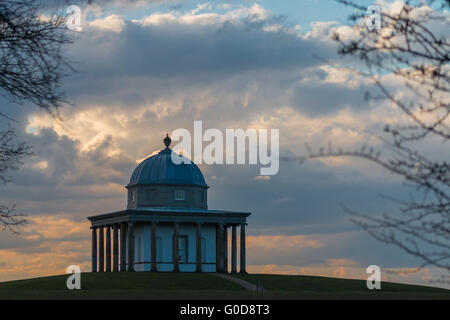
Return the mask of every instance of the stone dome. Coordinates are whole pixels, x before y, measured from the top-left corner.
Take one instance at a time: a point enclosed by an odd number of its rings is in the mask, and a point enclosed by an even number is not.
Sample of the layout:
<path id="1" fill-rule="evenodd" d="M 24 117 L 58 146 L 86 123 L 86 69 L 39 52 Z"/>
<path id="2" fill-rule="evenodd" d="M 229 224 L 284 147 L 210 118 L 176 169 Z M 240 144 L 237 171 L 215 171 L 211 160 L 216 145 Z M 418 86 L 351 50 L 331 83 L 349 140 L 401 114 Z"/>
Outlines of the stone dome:
<path id="1" fill-rule="evenodd" d="M 158 184 L 181 185 L 189 185 L 206 186 L 204 177 L 198 166 L 192 162 L 188 164 L 187 163 L 175 164 L 172 160 L 172 154 L 173 152 L 168 146 L 157 154 L 150 157 L 141 162 L 135 169 L 132 175 L 128 186 L 132 186 L 142 184 Z"/>
<path id="2" fill-rule="evenodd" d="M 172 160 L 172 156 L 181 157 L 169 148 L 171 139 L 167 136 L 164 140 L 166 147 L 158 153 L 144 160 L 136 167 L 126 188 L 128 189 L 128 203 L 127 208 L 132 209 L 144 207 L 186 207 L 207 209 L 207 186 L 203 175 L 199 168 L 192 162 L 189 163 L 186 158 L 182 158 L 181 164 L 175 164 Z"/>

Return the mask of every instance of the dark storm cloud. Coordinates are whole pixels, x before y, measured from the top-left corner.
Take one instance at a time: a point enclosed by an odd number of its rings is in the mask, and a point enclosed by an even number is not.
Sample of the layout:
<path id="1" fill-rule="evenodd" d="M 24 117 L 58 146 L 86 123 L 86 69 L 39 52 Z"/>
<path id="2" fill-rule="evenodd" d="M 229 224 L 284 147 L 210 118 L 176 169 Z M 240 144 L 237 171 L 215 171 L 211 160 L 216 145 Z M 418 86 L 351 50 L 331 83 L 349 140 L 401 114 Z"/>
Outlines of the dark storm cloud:
<path id="1" fill-rule="evenodd" d="M 375 263 L 384 267 L 415 266 L 417 262 L 414 258 L 398 251 L 396 247 L 388 247 L 371 238 L 357 226 L 350 222 L 351 215 L 340 207 L 344 205 L 358 213 L 376 215 L 386 212 L 394 212 L 399 209 L 397 205 L 382 198 L 380 194 L 401 198 L 406 196 L 406 192 L 401 186 L 401 182 L 375 181 L 368 181 L 363 177 L 356 179 L 358 175 L 354 170 L 345 170 L 327 167 L 317 162 L 309 162 L 300 166 L 296 163 L 280 162 L 280 172 L 269 180 L 255 180 L 256 168 L 240 166 L 216 166 L 212 172 L 206 175 L 206 181 L 210 188 L 208 192 L 209 207 L 253 212 L 248 220 L 249 224 L 247 231 L 250 236 L 273 235 L 302 235 L 311 236 L 323 242 L 324 246 L 299 248 L 295 251 L 284 252 L 283 250 L 271 249 L 249 253 L 248 263 L 254 265 L 269 263 L 267 257 L 281 265 L 310 265 L 324 263 L 329 259 L 344 258 L 359 262 L 363 267 Z"/>
<path id="2" fill-rule="evenodd" d="M 124 114 L 127 119 L 124 129 L 115 124 L 112 131 L 127 130 L 125 138 L 107 131 L 93 148 L 80 152 L 84 145 L 77 137 L 58 133 L 52 128 L 44 127 L 34 134 L 25 133 L 30 113 L 37 113 L 35 109 L 20 108 L 10 109 L 19 121 L 17 125 L 19 137 L 32 145 L 35 153 L 16 174 L 14 183 L 2 188 L 0 202 L 13 201 L 26 213 L 32 215 L 66 214 L 83 220 L 89 214 L 125 209 L 126 192 L 124 188 L 138 159 L 162 147 L 160 132 L 168 132 L 177 128 L 191 128 L 194 120 L 203 120 L 207 128 L 223 128 L 237 120 L 247 124 L 277 108 L 294 106 L 299 113 L 318 118 L 348 107 L 355 112 L 362 109 L 363 86 L 352 87 L 324 82 L 327 72 L 317 68 L 323 64 L 314 55 L 331 59 L 335 58 L 335 47 L 329 43 L 312 37 L 304 38 L 285 30 L 274 32 L 263 31 L 269 21 L 254 22 L 245 19 L 238 25 L 227 23 L 215 25 L 195 23 L 189 25 L 175 21 L 145 26 L 127 20 L 120 33 L 87 26 L 69 52 L 80 73 L 66 80 L 65 88 L 75 107 L 64 112 L 71 115 L 102 106 L 102 113 L 96 121 L 100 122 L 111 116 Z M 252 211 L 248 231 L 250 235 L 267 234 L 295 235 L 300 234 L 318 234 L 329 235 L 358 231 L 338 205 L 343 203 L 362 212 L 379 213 L 393 208 L 375 195 L 382 190 L 391 195 L 399 191 L 398 184 L 387 181 L 373 182 L 361 176 L 358 183 L 346 178 L 359 175 L 353 171 L 328 167 L 318 162 L 305 166 L 282 161 L 279 174 L 266 181 L 255 179 L 259 171 L 255 166 L 227 166 L 203 167 L 209 186 L 209 207 L 213 209 Z M 367 263 L 371 255 L 380 262 L 386 252 L 385 247 L 360 235 L 337 240 L 332 246 L 318 250 L 308 249 L 299 256 L 280 257 L 279 263 L 309 264 L 322 262 L 325 258 L 353 257 Z M 173 105 L 181 106 L 175 112 L 151 108 L 139 113 L 144 105 L 159 102 L 164 107 Z M 286 150 L 297 150 L 306 141 L 286 141 L 282 132 L 281 144 Z M 249 263 L 271 263 L 266 259 L 253 259 L 249 253 Z M 34 165 L 45 160 L 49 167 L 43 171 Z M 4 247 L 14 247 L 13 238 L 4 239 Z M 110 156 L 110 149 L 118 147 L 120 155 Z M 316 82 L 307 84 L 303 80 L 312 75 Z M 115 189 L 111 191 L 109 184 L 120 185 Z M 17 246 L 26 246 L 28 242 L 17 242 Z M 299 126 L 291 130 L 305 130 Z"/>
<path id="3" fill-rule="evenodd" d="M 79 74 L 67 80 L 66 85 L 69 95 L 75 102 L 76 108 L 68 110 L 74 112 L 98 103 L 117 106 L 110 108 L 110 113 L 126 110 L 131 113 L 143 103 L 179 95 L 183 101 L 182 109 L 165 120 L 158 120 L 158 114 L 149 112 L 143 115 L 142 123 L 129 124 L 130 129 L 137 133 L 145 132 L 150 125 L 153 129 L 170 130 L 179 127 L 190 127 L 197 116 L 210 127 L 218 126 L 217 121 L 230 121 L 237 117 L 251 121 L 254 116 L 263 110 L 285 103 L 299 104 L 306 107 L 306 113 L 325 114 L 330 112 L 330 101 L 343 101 L 332 105 L 333 110 L 346 107 L 344 95 L 357 95 L 353 91 L 341 86 L 325 85 L 323 90 L 330 94 L 321 94 L 321 89 L 312 85 L 303 87 L 296 84 L 311 71 L 322 81 L 326 75 L 319 69 L 309 70 L 321 64 L 313 55 L 332 57 L 334 50 L 329 44 L 312 39 L 305 40 L 292 33 L 284 32 L 267 32 L 258 27 L 247 21 L 238 25 L 187 25 L 176 22 L 145 26 L 128 21 L 122 32 L 111 32 L 89 27 L 77 40 L 70 53 L 75 61 L 83 61 L 78 64 Z M 307 176 L 309 181 L 334 178 L 318 170 L 310 172 L 295 165 L 281 167 L 282 173 L 267 184 L 254 180 L 257 170 L 247 169 L 247 186 L 215 183 L 216 192 L 211 191 L 212 204 L 219 207 L 232 205 L 233 209 L 246 208 L 249 202 L 253 204 L 251 210 L 259 214 L 254 226 L 260 228 L 268 223 L 281 228 L 285 226 L 314 224 L 329 218 L 337 220 L 342 219 L 342 212 L 331 212 L 330 208 L 336 208 L 340 186 L 328 187 L 326 191 L 320 187 L 313 187 L 304 180 Z M 30 166 L 22 168 L 15 178 L 14 188 L 33 185 L 44 190 L 61 185 L 93 185 L 111 182 L 125 185 L 135 163 L 130 157 L 115 158 L 106 156 L 105 152 L 113 143 L 112 136 L 107 136 L 90 152 L 80 154 L 80 142 L 64 136 L 59 136 L 49 127 L 35 135 L 22 134 L 24 139 L 34 147 L 36 155 L 48 163 L 48 170 L 38 170 Z M 206 87 L 216 99 L 215 104 L 200 113 L 196 112 L 197 102 L 190 94 Z M 31 194 L 31 199 L 36 201 L 40 197 L 54 200 L 64 198 L 65 190 L 56 190 L 47 194 Z M 245 108 L 237 97 L 244 96 L 253 85 L 257 84 L 257 89 Z M 268 204 L 285 215 L 280 220 L 267 208 Z M 137 135 L 129 148 L 144 142 L 146 137 Z M 295 88 L 295 98 L 292 102 L 285 94 L 288 88 Z M 336 194 L 326 202 L 320 197 L 324 193 Z M 146 148 L 147 154 L 160 146 L 160 142 Z M 304 199 L 301 204 L 306 214 L 299 214 L 300 209 L 298 199 Z M 288 232 L 307 232 L 306 227 Z M 283 180 L 283 174 L 298 179 Z M 71 190 L 70 198 L 79 197 Z M 363 191 L 352 188 L 347 193 Z M 26 124 L 25 114 L 21 126 Z M 243 179 L 236 175 L 236 182 Z M 89 197 L 81 192 L 80 197 Z M 327 231 L 335 232 L 338 227 Z M 274 185 L 278 191 L 274 194 Z"/>
<path id="4" fill-rule="evenodd" d="M 299 234 L 332 233 L 358 230 L 348 222 L 349 216 L 340 206 L 344 205 L 358 212 L 371 214 L 394 210 L 397 205 L 382 200 L 378 195 L 382 193 L 397 197 L 405 196 L 405 191 L 400 188 L 400 182 L 372 181 L 369 185 L 362 176 L 358 179 L 358 173 L 324 166 L 319 162 L 311 162 L 303 165 L 287 162 L 280 162 L 280 172 L 269 180 L 255 180 L 256 167 L 234 166 L 216 166 L 213 172 L 207 176 L 207 183 L 211 186 L 209 200 L 214 207 L 227 207 L 234 210 L 247 210 L 256 213 L 251 219 L 255 234 L 264 234 L 266 226 L 272 234 L 279 230 L 280 234 Z M 351 179 L 347 178 L 348 173 L 352 175 Z"/>
<path id="5" fill-rule="evenodd" d="M 339 233 L 328 235 L 316 235 L 314 238 L 323 243 L 323 246 L 314 246 L 310 247 L 306 246 L 297 250 L 284 250 L 280 248 L 267 248 L 261 247 L 253 248 L 248 255 L 247 263 L 254 265 L 262 265 L 267 264 L 267 255 L 272 261 L 276 261 L 280 265 L 290 265 L 305 266 L 322 264 L 326 264 L 328 260 L 345 258 L 347 260 L 357 262 L 359 266 L 366 267 L 375 263 L 385 268 L 398 267 L 397 263 L 401 260 L 404 266 L 409 266 L 414 267 L 416 263 L 415 259 L 403 252 L 399 252 L 396 247 L 382 246 L 375 240 L 367 236 L 366 233 L 360 230 L 355 230 L 351 232 Z"/>
<path id="6" fill-rule="evenodd" d="M 82 35 L 75 48 L 70 52 L 76 58 L 84 57 L 82 67 L 84 71 L 98 76 L 111 77 L 115 80 L 125 77 L 156 77 L 160 78 L 179 77 L 197 80 L 207 76 L 208 81 L 220 79 L 235 74 L 241 74 L 257 70 L 272 70 L 276 71 L 311 67 L 320 63 L 313 55 L 318 54 L 329 56 L 333 55 L 332 46 L 309 40 L 303 40 L 295 35 L 282 32 L 267 32 L 259 28 L 248 29 L 245 25 L 223 27 L 212 25 L 203 26 L 195 24 L 189 25 L 177 23 L 144 26 L 128 22 L 122 33 L 109 33 L 91 28 Z"/>
<path id="7" fill-rule="evenodd" d="M 42 239 L 36 240 L 38 239 L 27 239 L 22 235 L 17 235 L 7 231 L 8 230 L 1 230 L 0 235 L 0 250 L 5 249 L 20 249 L 24 250 L 29 247 L 33 248 L 34 249 L 39 246 L 40 243 L 42 243 Z"/>
<path id="8" fill-rule="evenodd" d="M 121 33 L 99 30 L 92 27 L 86 30 L 71 49 L 70 54 L 75 61 L 83 61 L 76 65 L 81 72 L 67 81 L 66 88 L 76 105 L 101 104 L 126 108 L 130 112 L 144 104 L 171 97 L 179 97 L 184 100 L 182 109 L 177 116 L 182 120 L 194 117 L 197 103 L 191 94 L 206 89 L 217 99 L 212 106 L 202 111 L 201 117 L 205 122 L 209 119 L 217 119 L 218 114 L 222 119 L 233 119 L 237 113 L 249 120 L 263 110 L 290 104 L 297 105 L 298 101 L 290 98 L 287 94 L 291 88 L 295 88 L 299 77 L 321 63 L 314 55 L 334 57 L 335 48 L 331 44 L 311 39 L 305 40 L 290 32 L 268 32 L 256 27 L 250 28 L 246 24 L 234 25 L 187 25 L 176 22 L 145 26 L 135 23 L 127 22 Z M 248 104 L 244 112 L 242 101 L 254 86 L 256 91 L 248 98 Z M 145 113 L 149 120 L 157 118 L 158 114 Z M 335 110 L 344 105 L 334 106 Z"/>
<path id="9" fill-rule="evenodd" d="M 174 1 L 166 0 L 41 0 L 39 1 L 43 6 L 53 7 L 75 5 L 81 5 L 81 6 L 97 4 L 98 5 L 105 6 L 120 5 L 125 7 L 128 6 L 132 7 L 133 6 L 140 6 L 149 4 L 154 3 L 159 3 L 164 2 L 175 3 L 182 2 L 182 0 L 172 0 Z"/>
<path id="10" fill-rule="evenodd" d="M 370 89 L 366 86 L 360 85 L 354 88 L 350 88 L 345 84 L 323 83 L 319 86 L 315 83 L 311 84 L 299 84 L 294 90 L 291 98 L 292 104 L 298 108 L 303 113 L 312 117 L 318 117 L 331 114 L 345 108 L 349 108 L 355 110 L 354 111 L 368 109 L 369 104 L 364 98 L 366 91 Z"/>
<path id="11" fill-rule="evenodd" d="M 36 135 L 27 136 L 26 142 L 33 146 L 34 156 L 29 160 L 40 159 L 45 160 L 48 166 L 45 170 L 41 170 L 31 167 L 25 167 L 18 171 L 14 180 L 16 185 L 27 185 L 55 186 L 62 184 L 67 186 L 86 185 L 90 185 L 100 183 L 123 183 L 126 173 L 132 169 L 135 163 L 132 159 L 124 157 L 110 157 L 105 154 L 105 150 L 111 146 L 111 137 L 107 136 L 91 151 L 83 153 L 79 153 L 79 143 L 65 136 L 59 136 L 51 128 L 44 128 Z M 93 171 L 96 171 L 97 175 L 92 175 Z"/>

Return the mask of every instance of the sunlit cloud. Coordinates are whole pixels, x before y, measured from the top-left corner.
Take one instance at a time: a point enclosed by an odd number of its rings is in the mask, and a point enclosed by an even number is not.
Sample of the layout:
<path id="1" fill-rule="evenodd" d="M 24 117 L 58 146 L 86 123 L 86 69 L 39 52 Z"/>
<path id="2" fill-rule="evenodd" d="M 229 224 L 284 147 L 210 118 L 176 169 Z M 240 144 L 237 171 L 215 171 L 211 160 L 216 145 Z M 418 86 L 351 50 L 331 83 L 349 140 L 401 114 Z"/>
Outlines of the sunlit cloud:
<path id="1" fill-rule="evenodd" d="M 122 31 L 125 26 L 125 22 L 123 17 L 118 15 L 111 15 L 101 19 L 97 19 L 89 23 L 89 26 L 103 30 L 119 33 Z"/>
<path id="2" fill-rule="evenodd" d="M 177 128 L 192 130 L 194 120 L 202 120 L 205 128 L 280 129 L 280 152 L 282 156 L 294 158 L 306 154 L 305 142 L 314 148 L 356 149 L 367 143 L 379 148 L 384 144 L 371 133 L 380 131 L 384 124 L 399 121 L 403 115 L 388 102 L 364 101 L 364 93 L 373 89 L 370 82 L 357 76 L 336 59 L 336 47 L 330 37 L 335 30 L 350 39 L 355 31 L 334 21 L 318 21 L 308 27 L 285 23 L 259 2 L 244 5 L 203 3 L 193 8 L 178 7 L 164 11 L 150 11 L 138 19 L 129 19 L 124 15 L 110 13 L 105 1 L 95 1 L 90 10 L 93 16 L 70 50 L 82 72 L 66 81 L 67 91 L 75 106 L 61 109 L 59 119 L 34 109 L 18 109 L 19 138 L 33 145 L 34 155 L 27 159 L 10 184 L 0 194 L 0 203 L 15 204 L 30 222 L 17 237 L 2 233 L 0 252 L 0 280 L 14 279 L 63 273 L 69 264 L 79 264 L 84 272 L 90 270 L 90 232 L 87 216 L 124 209 L 126 205 L 126 185 L 136 164 L 161 150 L 163 137 Z M 400 185 L 395 178 L 369 164 L 353 158 L 329 158 L 299 165 L 293 161 L 281 161 L 279 175 L 260 177 L 257 170 L 248 166 L 200 166 L 208 184 L 208 206 L 213 209 L 252 211 L 248 229 L 248 268 L 249 272 L 320 275 L 364 279 L 368 255 L 381 264 L 391 260 L 395 267 L 408 269 L 416 263 L 368 240 L 369 236 L 363 233 L 355 235 L 357 229 L 340 209 L 342 202 L 373 212 L 395 209 L 375 196 L 378 192 L 392 194 L 398 192 Z M 388 279 L 422 283 L 438 273 L 425 268 L 419 276 L 403 272 Z M 401 85 L 391 76 L 386 74 L 382 80 L 393 89 Z M 133 1 L 130 9 L 145 5 L 149 1 Z M 439 142 L 426 148 L 439 150 Z M 324 57 L 327 63 L 314 56 Z"/>

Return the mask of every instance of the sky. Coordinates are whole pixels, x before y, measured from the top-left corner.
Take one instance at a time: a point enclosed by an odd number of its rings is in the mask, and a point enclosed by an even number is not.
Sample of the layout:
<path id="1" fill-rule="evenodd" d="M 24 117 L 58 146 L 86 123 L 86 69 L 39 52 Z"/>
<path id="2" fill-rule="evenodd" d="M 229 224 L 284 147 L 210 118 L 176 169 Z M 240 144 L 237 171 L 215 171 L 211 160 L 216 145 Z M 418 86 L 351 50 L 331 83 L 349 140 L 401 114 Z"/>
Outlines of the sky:
<path id="1" fill-rule="evenodd" d="M 351 33 L 346 19 L 352 10 L 329 0 L 243 1 L 116 1 L 70 1 L 81 6 L 83 17 L 83 31 L 72 35 L 75 41 L 67 52 L 78 72 L 64 80 L 63 88 L 73 105 L 61 108 L 59 120 L 27 103 L 18 105 L 2 98 L 0 112 L 16 119 L 17 139 L 32 145 L 34 154 L 13 175 L 14 181 L 0 188 L 0 204 L 15 205 L 18 211 L 27 215 L 28 224 L 20 229 L 18 235 L 5 231 L 0 231 L 0 281 L 64 273 L 67 266 L 77 264 L 84 271 L 90 271 L 90 231 L 87 216 L 125 209 L 126 205 L 126 185 L 138 161 L 163 148 L 164 135 L 180 127 L 193 131 L 194 120 L 202 120 L 204 128 L 280 129 L 280 157 L 305 155 L 305 143 L 317 148 L 331 143 L 337 147 L 353 149 L 368 143 L 382 149 L 382 143 L 371 134 L 382 131 L 383 126 L 401 117 L 399 111 L 386 102 L 364 100 L 364 93 L 375 89 L 369 80 L 357 77 L 347 66 L 358 62 L 338 57 L 336 44 L 330 39 L 334 30 Z M 278 174 L 268 177 L 259 176 L 259 167 L 250 165 L 200 165 L 208 186 L 208 208 L 252 212 L 247 230 L 247 263 L 249 272 L 317 275 L 367 279 L 366 268 L 374 264 L 382 267 L 382 279 L 408 283 L 429 284 L 441 274 L 433 268 L 410 272 L 421 263 L 397 248 L 377 242 L 352 222 L 342 205 L 358 212 L 375 215 L 399 210 L 398 205 L 380 196 L 406 197 L 409 191 L 398 178 L 372 164 L 358 159 L 340 158 L 309 161 L 302 164 L 281 160 Z M 393 10 L 399 2 L 379 2 L 383 10 Z M 386 74 L 386 83 L 395 90 L 397 83 Z M 427 148 L 438 150 L 438 145 Z"/>

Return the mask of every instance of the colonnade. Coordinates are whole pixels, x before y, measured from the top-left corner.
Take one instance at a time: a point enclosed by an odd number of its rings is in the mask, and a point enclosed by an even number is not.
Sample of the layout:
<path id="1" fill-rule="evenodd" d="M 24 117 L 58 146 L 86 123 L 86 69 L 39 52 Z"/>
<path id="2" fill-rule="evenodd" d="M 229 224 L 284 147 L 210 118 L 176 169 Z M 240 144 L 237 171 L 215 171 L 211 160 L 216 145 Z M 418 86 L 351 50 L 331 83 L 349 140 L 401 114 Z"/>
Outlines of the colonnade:
<path id="1" fill-rule="evenodd" d="M 92 272 L 115 272 L 134 271 L 134 255 L 135 249 L 134 230 L 135 222 L 124 222 L 115 224 L 108 224 L 100 226 L 91 227 L 92 231 Z M 230 224 L 218 223 L 216 226 L 216 268 L 217 272 L 229 272 L 228 267 L 228 230 L 231 226 L 231 273 L 237 273 L 237 228 L 240 227 L 240 273 L 246 273 L 245 223 L 239 224 Z M 173 239 L 172 260 L 174 272 L 179 272 L 179 222 L 173 222 Z M 150 255 L 151 259 L 150 263 L 152 272 L 157 272 L 156 249 L 156 238 L 157 222 L 151 222 L 151 238 Z M 196 223 L 196 272 L 202 272 L 201 223 Z M 105 228 L 106 230 L 106 240 L 105 237 Z"/>

